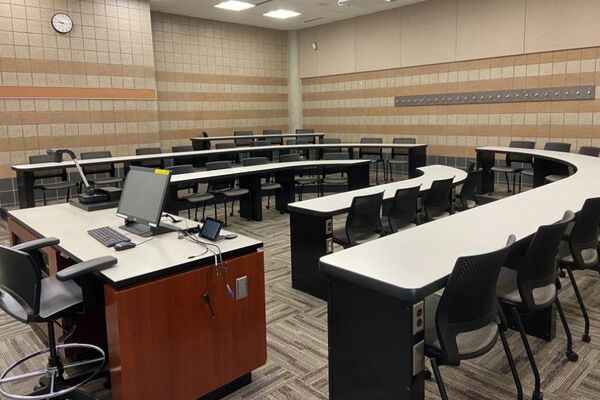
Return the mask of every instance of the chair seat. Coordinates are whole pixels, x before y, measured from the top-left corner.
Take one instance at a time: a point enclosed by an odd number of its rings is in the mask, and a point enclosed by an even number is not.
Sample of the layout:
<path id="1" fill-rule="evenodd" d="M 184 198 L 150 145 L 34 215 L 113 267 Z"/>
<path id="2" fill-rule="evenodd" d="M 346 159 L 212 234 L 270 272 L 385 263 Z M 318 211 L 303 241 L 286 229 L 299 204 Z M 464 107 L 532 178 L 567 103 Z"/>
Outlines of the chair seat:
<path id="1" fill-rule="evenodd" d="M 394 233 L 396 232 L 392 232 L 388 218 L 385 217 L 381 219 L 382 231 L 385 235 L 389 234 Z M 414 223 L 410 223 L 406 225 L 398 228 L 397 232 L 412 228 L 416 226 L 418 226 Z"/>
<path id="2" fill-rule="evenodd" d="M 61 182 L 51 183 L 42 184 L 38 184 L 34 185 L 34 189 L 49 190 L 57 190 L 69 188 L 78 186 L 80 184 L 76 182 L 62 181 Z"/>
<path id="3" fill-rule="evenodd" d="M 456 338 L 459 355 L 464 358 L 468 358 L 471 354 L 475 355 L 480 352 L 488 348 L 494 344 L 498 336 L 498 323 L 492 322 L 484 327 L 473 331 L 459 333 Z M 441 352 L 441 345 L 437 333 L 435 322 L 436 311 L 440 300 L 440 296 L 433 294 L 425 299 L 425 344 L 427 353 L 428 348 Z"/>
<path id="4" fill-rule="evenodd" d="M 231 198 L 236 197 L 240 197 L 245 195 L 249 193 L 249 190 L 244 188 L 230 188 L 232 189 L 227 189 L 216 191 L 213 192 L 214 195 L 217 195 Z"/>
<path id="5" fill-rule="evenodd" d="M 216 197 L 211 193 L 192 193 L 181 197 L 181 200 L 183 200 L 189 203 L 194 204 L 203 203 L 214 199 Z"/>
<path id="6" fill-rule="evenodd" d="M 357 239 L 355 243 L 351 243 L 346 231 L 345 227 L 333 230 L 333 242 L 341 245 L 345 247 L 348 247 L 365 243 L 376 239 L 382 236 L 381 234 L 376 232 L 368 233 L 362 235 Z"/>
<path id="7" fill-rule="evenodd" d="M 534 175 L 534 171 L 530 169 L 523 169 L 522 171 L 521 169 L 521 174 L 527 176 L 532 176 Z"/>
<path id="8" fill-rule="evenodd" d="M 275 182 L 267 182 L 269 183 L 264 183 L 261 185 L 261 189 L 264 191 L 269 191 L 278 190 L 282 188 L 280 184 Z"/>
<path id="9" fill-rule="evenodd" d="M 495 166 L 489 169 L 496 172 L 509 173 L 515 173 L 519 172 L 523 170 L 523 168 L 520 168 L 508 166 Z"/>
<path id="10" fill-rule="evenodd" d="M 567 177 L 568 176 L 562 175 L 549 175 L 545 177 L 545 181 L 548 182 L 554 182 L 558 181 Z"/>
<path id="11" fill-rule="evenodd" d="M 393 164 L 408 164 L 408 160 L 402 159 L 390 159 L 389 158 L 388 163 Z"/>
<path id="12" fill-rule="evenodd" d="M 71 280 L 63 282 L 54 277 L 50 277 L 41 280 L 41 289 L 39 317 L 45 320 L 54 319 L 58 316 L 65 315 L 73 311 L 72 309 L 82 304 L 83 300 L 81 288 L 78 284 Z"/>
<path id="13" fill-rule="evenodd" d="M 584 263 L 584 267 L 592 267 L 598 265 L 598 253 L 596 249 L 586 249 L 582 250 L 582 256 Z M 572 254 L 567 255 L 560 258 L 560 264 L 574 265 L 574 260 Z"/>
<path id="14" fill-rule="evenodd" d="M 108 185 L 117 184 L 123 182 L 123 178 L 117 177 L 109 177 L 111 178 L 107 178 L 92 180 L 88 180 L 91 185 Z"/>
<path id="15" fill-rule="evenodd" d="M 503 267 L 501 270 L 497 283 L 497 294 L 500 299 L 518 306 L 522 304 L 523 302 L 517 286 L 517 271 L 512 269 Z M 557 291 L 554 283 L 545 286 L 533 289 L 533 298 L 536 306 L 543 307 L 553 303 L 556 297 Z"/>
<path id="16" fill-rule="evenodd" d="M 347 178 L 343 177 L 324 177 L 322 181 L 323 184 L 340 185 L 346 185 L 348 182 Z"/>
<path id="17" fill-rule="evenodd" d="M 297 184 L 304 185 L 315 184 L 318 182 L 318 178 L 316 177 L 296 177 L 295 181 L 296 183 Z"/>

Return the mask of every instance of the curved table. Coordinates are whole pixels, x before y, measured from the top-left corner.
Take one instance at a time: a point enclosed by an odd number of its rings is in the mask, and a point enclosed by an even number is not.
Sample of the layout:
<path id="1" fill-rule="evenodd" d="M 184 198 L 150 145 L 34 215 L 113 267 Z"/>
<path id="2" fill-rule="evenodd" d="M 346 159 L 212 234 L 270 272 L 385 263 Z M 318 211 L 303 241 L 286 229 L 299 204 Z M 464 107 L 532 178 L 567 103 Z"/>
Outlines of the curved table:
<path id="1" fill-rule="evenodd" d="M 290 217 L 291 264 L 292 272 L 292 287 L 325 300 L 327 293 L 327 282 L 326 277 L 319 269 L 319 260 L 322 256 L 331 252 L 333 224 L 332 216 L 347 213 L 354 197 L 384 192 L 384 202 L 393 200 L 396 190 L 420 185 L 421 192 L 427 192 L 434 180 L 454 178 L 454 185 L 459 184 L 468 176 L 463 170 L 441 165 L 434 165 L 425 167 L 418 168 L 420 176 L 410 179 L 331 195 L 293 203 L 288 205 Z"/>
<path id="2" fill-rule="evenodd" d="M 540 150 L 530 150 L 501 147 L 484 147 L 476 150 L 489 186 L 489 169 L 493 164 L 497 153 L 510 153 L 530 155 L 550 166 L 570 166 L 576 171 L 568 178 L 494 202 L 339 252 L 321 258 L 321 270 L 329 275 L 329 337 L 330 399 L 351 399 L 368 398 L 369 394 L 378 393 L 380 399 L 422 399 L 424 395 L 423 372 L 423 299 L 443 287 L 458 257 L 492 251 L 504 245 L 509 234 L 515 234 L 518 240 L 534 234 L 540 225 L 552 223 L 560 219 L 565 210 L 579 211 L 587 198 L 600 196 L 600 159 L 584 155 Z"/>

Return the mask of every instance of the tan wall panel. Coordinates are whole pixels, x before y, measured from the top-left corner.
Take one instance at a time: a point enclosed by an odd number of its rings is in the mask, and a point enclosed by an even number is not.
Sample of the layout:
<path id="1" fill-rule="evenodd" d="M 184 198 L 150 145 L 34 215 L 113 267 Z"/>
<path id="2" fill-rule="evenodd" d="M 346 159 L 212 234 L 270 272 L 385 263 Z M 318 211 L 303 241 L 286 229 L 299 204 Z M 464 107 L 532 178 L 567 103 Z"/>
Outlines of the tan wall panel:
<path id="1" fill-rule="evenodd" d="M 600 1 L 596 0 L 527 0 L 525 42 L 525 53 L 594 46 L 600 45 Z"/>
<path id="2" fill-rule="evenodd" d="M 301 78 L 318 75 L 318 50 L 316 51 L 312 49 L 312 43 L 318 42 L 318 33 L 319 27 L 301 30 L 298 34 L 298 52 L 299 74 Z"/>
<path id="3" fill-rule="evenodd" d="M 355 20 L 353 19 L 331 24 L 320 26 L 318 32 L 318 50 L 316 51 L 318 55 L 318 71 L 319 75 L 328 75 L 350 73 L 354 72 L 356 63 L 355 34 Z"/>
<path id="4" fill-rule="evenodd" d="M 456 24 L 457 0 L 429 0 L 429 1 L 405 7 L 402 13 L 401 39 L 402 53 L 402 66 L 409 66 L 429 64 L 451 61 L 455 60 L 456 54 Z"/>
<path id="5" fill-rule="evenodd" d="M 368 71 L 372 70 L 393 68 L 401 65 L 401 47 L 400 43 L 401 29 L 401 12 L 402 8 L 397 8 L 392 10 L 365 16 L 356 19 L 356 71 Z"/>
<path id="6" fill-rule="evenodd" d="M 524 52 L 523 39 L 525 24 L 525 0 L 458 0 L 456 60 L 463 60 L 516 54 L 520 54 Z"/>

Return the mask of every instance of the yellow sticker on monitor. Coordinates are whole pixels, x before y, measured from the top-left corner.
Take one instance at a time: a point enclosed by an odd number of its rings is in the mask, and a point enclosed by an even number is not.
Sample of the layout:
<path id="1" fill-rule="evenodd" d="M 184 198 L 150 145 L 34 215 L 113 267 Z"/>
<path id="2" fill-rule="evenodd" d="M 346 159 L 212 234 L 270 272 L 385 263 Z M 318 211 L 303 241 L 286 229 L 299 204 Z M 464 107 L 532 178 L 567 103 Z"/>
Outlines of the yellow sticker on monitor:
<path id="1" fill-rule="evenodd" d="M 163 169 L 155 169 L 154 172 L 156 174 L 165 175 L 169 175 L 171 171 Z"/>

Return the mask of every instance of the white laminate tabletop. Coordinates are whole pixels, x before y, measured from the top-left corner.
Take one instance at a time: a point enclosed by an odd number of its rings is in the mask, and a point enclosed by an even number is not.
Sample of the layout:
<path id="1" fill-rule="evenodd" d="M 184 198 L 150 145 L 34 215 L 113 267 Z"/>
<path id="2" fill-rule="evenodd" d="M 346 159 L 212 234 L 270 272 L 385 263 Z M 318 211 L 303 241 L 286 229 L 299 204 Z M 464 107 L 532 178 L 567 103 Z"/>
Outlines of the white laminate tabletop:
<path id="1" fill-rule="evenodd" d="M 231 135 L 227 136 L 219 136 L 197 137 L 193 137 L 189 140 L 206 141 L 218 141 L 223 140 L 246 139 L 259 139 L 278 138 L 311 137 L 323 137 L 326 133 L 296 133 L 298 134 L 290 133 L 281 133 L 283 134 L 263 135 L 265 134 L 253 135 L 241 135 L 235 136 Z"/>
<path id="2" fill-rule="evenodd" d="M 322 257 L 321 268 L 332 275 L 340 276 L 398 297 L 411 298 L 420 297 L 440 288 L 451 271 L 458 257 L 492 251 L 504 245 L 509 235 L 514 233 L 519 240 L 534 233 L 540 225 L 552 223 L 560 219 L 566 210 L 579 211 L 587 198 L 600 196 L 600 158 L 568 153 L 550 151 L 518 149 L 502 147 L 485 147 L 477 150 L 494 152 L 528 154 L 571 164 L 577 171 L 570 177 L 435 221 L 358 246 Z"/>
<path id="3" fill-rule="evenodd" d="M 142 277 L 164 273 L 168 269 L 199 260 L 211 260 L 215 257 L 209 252 L 199 256 L 203 251 L 202 246 L 177 237 L 177 231 L 156 236 L 147 242 L 141 243 L 149 239 L 137 236 L 117 228 L 123 224 L 123 220 L 116 216 L 116 209 L 87 212 L 69 204 L 54 205 L 9 211 L 9 216 L 16 219 L 43 237 L 55 237 L 60 239 L 59 247 L 64 251 L 77 260 L 85 261 L 97 257 L 111 255 L 118 259 L 118 265 L 100 272 L 109 281 L 117 285 L 130 281 L 141 279 Z M 87 234 L 87 230 L 108 226 L 131 238 L 134 243 L 140 243 L 134 248 L 118 252 L 112 248 L 108 248 Z M 223 253 L 254 246 L 262 247 L 262 242 L 239 234 L 237 238 L 229 240 L 221 240 L 216 242 Z M 197 226 L 196 222 L 177 217 L 183 221 L 174 225 L 169 219 L 162 219 L 171 225 L 183 228 Z M 224 235 L 230 232 L 222 231 Z"/>
<path id="4" fill-rule="evenodd" d="M 465 179 L 468 174 L 464 171 L 456 168 L 440 165 L 434 165 L 417 168 L 424 173 L 418 177 L 406 180 L 394 182 L 326 196 L 292 203 L 288 205 L 290 211 L 316 215 L 333 215 L 348 210 L 354 197 L 384 192 L 384 200 L 393 198 L 397 190 L 416 186 L 420 185 L 422 191 L 429 189 L 433 181 L 443 179 L 454 178 L 454 183 L 459 183 Z"/>

